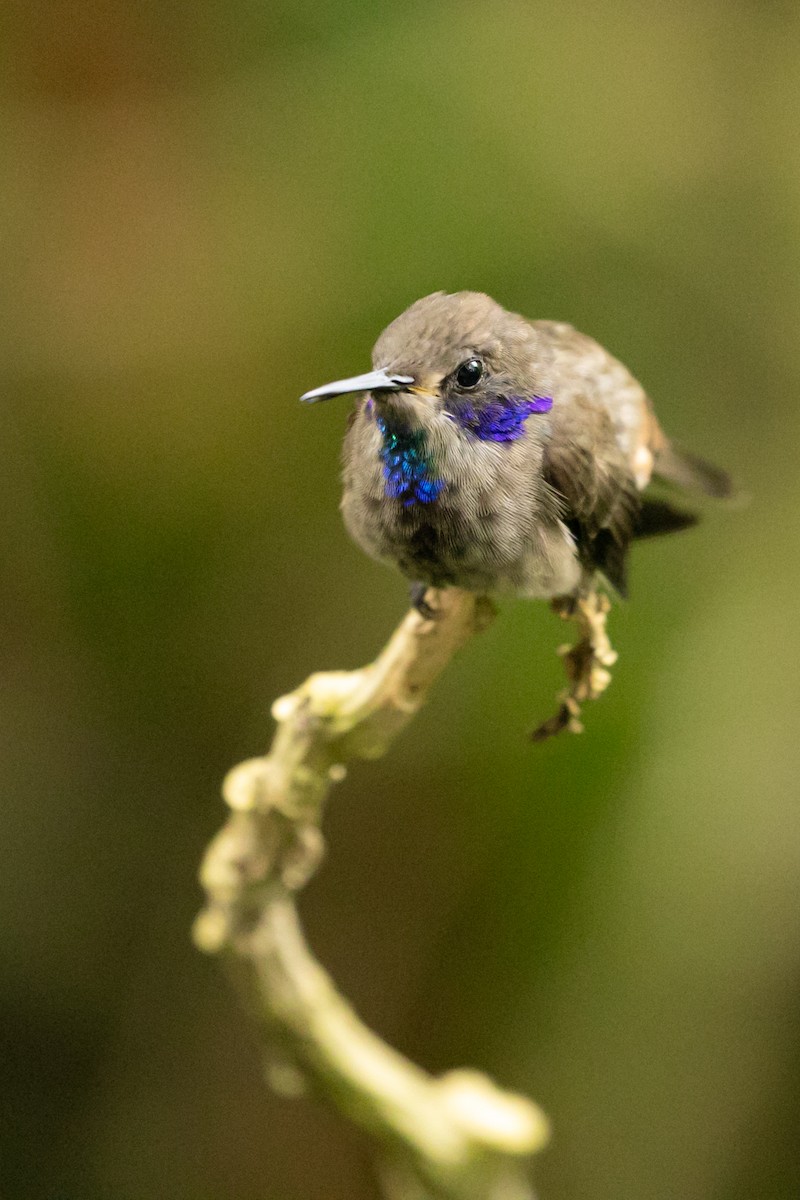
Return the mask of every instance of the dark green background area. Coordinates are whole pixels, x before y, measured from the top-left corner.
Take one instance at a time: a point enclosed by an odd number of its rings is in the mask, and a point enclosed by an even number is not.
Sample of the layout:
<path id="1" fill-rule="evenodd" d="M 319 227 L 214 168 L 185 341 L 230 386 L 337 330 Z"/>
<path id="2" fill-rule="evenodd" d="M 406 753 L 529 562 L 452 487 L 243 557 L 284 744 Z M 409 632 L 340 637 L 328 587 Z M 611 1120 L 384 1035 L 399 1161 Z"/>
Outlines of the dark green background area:
<path id="1" fill-rule="evenodd" d="M 367 1021 L 431 1071 L 471 1064 L 534 1096 L 552 1116 L 556 1138 L 534 1166 L 542 1200 L 785 1200 L 800 1195 L 798 1061 L 800 774 L 798 435 L 800 431 L 800 16 L 796 4 L 766 3 L 345 3 L 14 2 L 0 27 L 0 391 L 3 407 L 0 927 L 0 1196 L 11 1200 L 375 1200 L 364 1142 L 319 1107 L 266 1095 L 256 1045 L 221 975 L 189 945 L 202 849 L 224 817 L 217 786 L 227 767 L 269 743 L 271 700 L 318 668 L 357 666 L 375 654 L 406 606 L 405 585 L 349 544 L 338 516 L 339 448 L 349 400 L 303 411 L 296 399 L 306 388 L 367 369 L 377 332 L 413 299 L 434 289 L 479 288 L 526 315 L 567 319 L 605 343 L 642 378 L 671 434 L 734 472 L 751 503 L 711 513 L 696 531 L 635 550 L 629 603 L 615 609 L 610 630 L 621 656 L 610 692 L 588 713 L 586 734 L 531 748 L 525 730 L 551 711 L 563 630 L 542 604 L 504 603 L 499 621 L 452 665 L 423 715 L 383 761 L 354 768 L 329 808 L 329 858 L 301 902 L 311 943 Z"/>

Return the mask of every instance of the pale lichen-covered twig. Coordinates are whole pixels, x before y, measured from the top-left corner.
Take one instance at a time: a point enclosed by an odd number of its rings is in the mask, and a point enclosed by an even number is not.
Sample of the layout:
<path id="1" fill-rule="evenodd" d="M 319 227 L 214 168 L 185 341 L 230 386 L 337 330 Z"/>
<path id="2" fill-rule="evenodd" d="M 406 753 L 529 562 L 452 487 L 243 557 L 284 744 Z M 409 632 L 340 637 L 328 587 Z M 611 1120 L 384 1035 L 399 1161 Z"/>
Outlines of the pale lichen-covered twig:
<path id="1" fill-rule="evenodd" d="M 606 628 L 606 617 L 611 605 L 606 595 L 593 591 L 577 598 L 567 597 L 553 600 L 552 608 L 562 619 L 574 621 L 581 635 L 575 645 L 562 645 L 557 652 L 563 659 L 569 685 L 558 697 L 559 706 L 556 714 L 537 727 L 531 735 L 532 741 L 542 741 L 564 730 L 575 733 L 582 733 L 581 710 L 584 702 L 598 698 L 605 690 L 611 681 L 610 667 L 616 662 L 617 656 L 610 643 Z"/>
<path id="2" fill-rule="evenodd" d="M 324 803 L 332 783 L 342 778 L 347 760 L 380 756 L 426 700 L 429 689 L 455 652 L 491 620 L 493 609 L 487 600 L 454 589 L 427 593 L 433 617 L 410 611 L 376 661 L 362 670 L 316 674 L 272 707 L 278 727 L 269 756 L 244 762 L 228 775 L 223 790 L 232 814 L 207 851 L 201 874 L 208 904 L 195 923 L 194 937 L 201 950 L 226 956 L 247 1003 L 262 1029 L 272 1085 L 285 1092 L 302 1088 L 323 1096 L 377 1139 L 384 1154 L 383 1186 L 394 1200 L 526 1200 L 532 1195 L 522 1161 L 546 1143 L 549 1128 L 541 1110 L 526 1098 L 500 1091 L 487 1077 L 465 1069 L 435 1079 L 400 1055 L 364 1026 L 309 951 L 299 926 L 294 897 L 319 864 L 323 846 L 320 824 Z"/>

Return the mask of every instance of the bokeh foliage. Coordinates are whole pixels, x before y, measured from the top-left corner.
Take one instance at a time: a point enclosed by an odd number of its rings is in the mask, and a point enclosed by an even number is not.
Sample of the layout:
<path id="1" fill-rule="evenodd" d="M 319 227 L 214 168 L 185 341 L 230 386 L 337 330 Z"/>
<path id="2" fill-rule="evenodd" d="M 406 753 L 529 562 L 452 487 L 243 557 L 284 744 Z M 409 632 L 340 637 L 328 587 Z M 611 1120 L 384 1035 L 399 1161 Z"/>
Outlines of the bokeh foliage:
<path id="1" fill-rule="evenodd" d="M 361 1142 L 321 1110 L 265 1095 L 255 1046 L 223 981 L 189 946 L 197 860 L 221 817 L 216 784 L 228 765 L 266 744 L 269 701 L 317 668 L 358 665 L 381 645 L 405 605 L 404 585 L 349 546 L 338 519 L 338 454 L 347 401 L 301 412 L 295 398 L 309 386 L 366 369 L 373 338 L 411 299 L 437 288 L 477 287 L 527 314 L 568 319 L 612 348 L 645 381 L 670 432 L 733 470 L 752 499 L 742 511 L 714 512 L 697 532 L 636 550 L 631 601 L 611 618 L 621 663 L 584 736 L 532 749 L 522 735 L 552 704 L 561 629 L 542 605 L 507 604 L 493 630 L 464 653 L 392 757 L 353 773 L 329 812 L 330 858 L 303 904 L 313 944 L 364 1017 L 432 1070 L 469 1062 L 530 1093 L 551 1113 L 557 1139 L 536 1167 L 542 1200 L 746 1200 L 797 1196 L 799 759 L 798 490 L 800 258 L 800 13 L 777 2 L 426 3 L 300 2 L 14 4 L 2 16 L 0 75 L 1 352 L 6 499 L 2 509 L 2 870 L 0 874 L 0 1057 L 4 1097 L 0 1189 L 5 1197 L 50 1200 L 370 1200 L 376 1195 Z"/>

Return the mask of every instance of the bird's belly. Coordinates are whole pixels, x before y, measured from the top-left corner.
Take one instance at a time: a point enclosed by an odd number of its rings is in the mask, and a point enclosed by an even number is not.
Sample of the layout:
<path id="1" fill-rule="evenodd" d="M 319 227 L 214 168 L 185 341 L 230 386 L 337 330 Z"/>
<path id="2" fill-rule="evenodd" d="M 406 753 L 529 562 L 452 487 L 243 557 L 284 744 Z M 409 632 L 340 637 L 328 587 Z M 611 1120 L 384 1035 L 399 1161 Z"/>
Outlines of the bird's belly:
<path id="1" fill-rule="evenodd" d="M 346 491 L 342 505 L 345 524 L 354 540 L 374 558 L 396 565 L 407 578 L 438 587 L 455 586 L 474 591 L 546 598 L 573 592 L 580 582 L 581 572 L 573 540 L 561 522 L 539 523 L 532 513 L 509 506 L 488 510 L 471 515 L 458 506 L 442 502 L 408 507 L 385 499 Z"/>

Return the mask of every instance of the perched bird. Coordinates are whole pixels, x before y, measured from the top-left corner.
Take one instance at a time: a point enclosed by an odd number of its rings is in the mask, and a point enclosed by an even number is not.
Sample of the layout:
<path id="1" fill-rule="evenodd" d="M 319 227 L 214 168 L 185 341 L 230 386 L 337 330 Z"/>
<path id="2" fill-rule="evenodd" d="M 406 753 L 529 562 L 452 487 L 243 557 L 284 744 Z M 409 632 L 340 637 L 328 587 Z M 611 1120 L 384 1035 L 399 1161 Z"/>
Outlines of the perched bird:
<path id="1" fill-rule="evenodd" d="M 345 436 L 343 516 L 350 535 L 371 557 L 395 565 L 412 581 L 414 601 L 426 612 L 425 589 L 453 586 L 477 592 L 552 599 L 563 615 L 573 615 L 602 580 L 625 596 L 627 555 L 634 537 L 677 530 L 694 523 L 695 516 L 644 492 L 653 477 L 719 498 L 731 492 L 727 474 L 673 445 L 660 428 L 646 393 L 629 371 L 595 341 L 565 323 L 528 319 L 504 309 L 484 293 L 436 293 L 416 301 L 387 327 L 374 345 L 372 372 L 308 391 L 301 400 L 312 402 L 347 393 L 361 394 Z"/>

